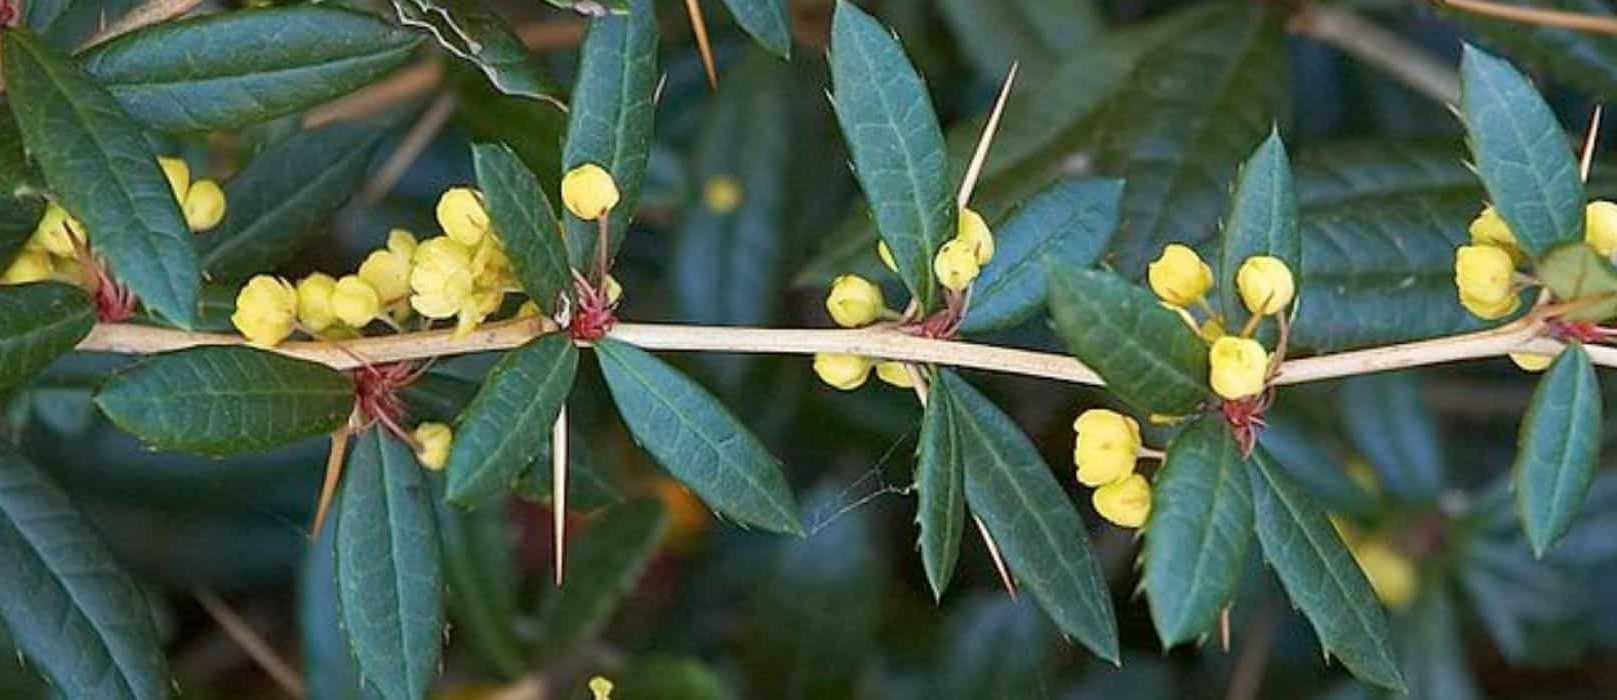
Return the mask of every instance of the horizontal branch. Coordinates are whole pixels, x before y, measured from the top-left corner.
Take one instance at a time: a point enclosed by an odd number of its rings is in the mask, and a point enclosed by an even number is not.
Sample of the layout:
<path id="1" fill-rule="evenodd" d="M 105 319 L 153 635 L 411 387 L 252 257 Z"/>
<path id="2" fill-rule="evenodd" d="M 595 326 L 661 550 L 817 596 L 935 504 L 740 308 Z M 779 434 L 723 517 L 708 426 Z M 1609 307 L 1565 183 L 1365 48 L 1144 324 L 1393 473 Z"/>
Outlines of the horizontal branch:
<path id="1" fill-rule="evenodd" d="M 847 353 L 893 360 L 991 371 L 1090 385 L 1103 384 L 1099 376 L 1077 360 L 1065 355 L 976 343 L 916 337 L 888 327 L 857 329 L 780 329 L 659 324 L 619 323 L 609 336 L 648 350 L 765 354 Z M 1497 328 L 1472 333 L 1286 361 L 1276 383 L 1293 384 L 1505 355 L 1514 352 L 1557 353 L 1561 343 L 1540 336 L 1538 321 L 1525 319 Z M 280 354 L 350 370 L 364 363 L 383 363 L 509 349 L 557 329 L 548 319 L 523 319 L 487 324 L 458 339 L 448 329 L 364 338 L 350 341 L 291 341 L 272 348 Z M 130 324 L 98 324 L 79 345 L 78 350 L 133 354 L 149 354 L 200 346 L 241 345 L 244 339 L 232 334 L 190 332 Z M 1596 365 L 1617 367 L 1617 348 L 1594 346 L 1587 349 Z"/>
<path id="2" fill-rule="evenodd" d="M 1443 104 L 1454 105 L 1459 103 L 1459 75 L 1453 68 L 1438 61 L 1425 51 L 1396 34 L 1347 9 L 1331 5 L 1309 4 L 1294 13 L 1289 26 L 1292 31 L 1335 47 L 1361 61 L 1386 73 L 1415 90 Z"/>

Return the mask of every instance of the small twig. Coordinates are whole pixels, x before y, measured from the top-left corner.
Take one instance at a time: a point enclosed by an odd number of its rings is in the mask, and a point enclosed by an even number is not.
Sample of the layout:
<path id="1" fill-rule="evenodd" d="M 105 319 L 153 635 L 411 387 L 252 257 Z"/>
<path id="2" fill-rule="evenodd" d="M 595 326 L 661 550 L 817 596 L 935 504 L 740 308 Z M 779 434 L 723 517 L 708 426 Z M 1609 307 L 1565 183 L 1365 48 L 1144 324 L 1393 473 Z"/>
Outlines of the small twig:
<path id="1" fill-rule="evenodd" d="M 1597 104 L 1593 109 L 1590 124 L 1587 131 L 1580 159 L 1580 179 L 1586 183 L 1592 168 L 1592 162 L 1601 122 L 1603 110 L 1602 105 Z"/>
<path id="2" fill-rule="evenodd" d="M 698 0 L 685 0 L 685 6 L 691 22 L 693 32 L 711 89 L 717 89 L 717 81 L 716 66 L 706 26 Z"/>
<path id="3" fill-rule="evenodd" d="M 1281 618 L 1274 605 L 1268 605 L 1257 611 L 1256 616 L 1247 625 L 1243 639 L 1241 652 L 1237 658 L 1225 700 L 1251 700 L 1256 697 L 1261 684 Z"/>
<path id="4" fill-rule="evenodd" d="M 101 28 L 82 43 L 79 50 L 84 50 L 139 29 L 173 19 L 185 14 L 201 4 L 201 0 L 150 0 L 132 9 L 113 22 Z"/>
<path id="5" fill-rule="evenodd" d="M 1002 583 L 1008 594 L 1013 600 L 1017 598 L 1017 590 L 1014 579 L 1011 575 L 996 542 L 979 516 L 973 515 L 972 518 L 985 544 L 989 554 L 995 566 Z"/>
<path id="6" fill-rule="evenodd" d="M 568 466 L 568 427 L 567 408 L 563 406 L 553 426 L 552 435 L 552 499 L 554 542 L 554 580 L 557 587 L 562 586 L 565 557 L 565 533 L 567 498 Z"/>
<path id="7" fill-rule="evenodd" d="M 969 203 L 999 125 L 1000 120 L 1016 77 L 1019 64 L 1013 63 L 1010 68 L 999 93 L 992 111 L 985 125 L 957 195 L 957 208 L 965 208 Z"/>
<path id="8" fill-rule="evenodd" d="M 429 106 L 402 139 L 393 152 L 367 183 L 358 198 L 359 202 L 366 206 L 374 205 L 387 195 L 447 124 L 455 109 L 456 99 L 452 93 L 443 93 Z"/>
<path id="9" fill-rule="evenodd" d="M 357 416 L 351 416 L 346 424 L 331 434 L 331 445 L 329 449 L 322 486 L 317 503 L 317 509 L 310 530 L 310 540 L 318 538 L 338 486 L 345 461 L 345 456 L 348 443 L 353 432 Z"/>
<path id="10" fill-rule="evenodd" d="M 1395 78 L 1417 91 L 1447 105 L 1459 104 L 1459 76 L 1452 68 L 1435 60 L 1425 51 L 1349 10 L 1340 7 L 1309 3 L 1292 16 L 1289 27 L 1292 31 L 1331 45 Z"/>
<path id="11" fill-rule="evenodd" d="M 280 657 L 269 643 L 265 640 L 244 620 L 210 590 L 203 588 L 194 590 L 194 595 L 203 608 L 221 629 L 275 682 L 293 698 L 304 698 L 306 694 L 302 680 L 289 663 Z"/>
<path id="12" fill-rule="evenodd" d="M 1439 4 L 1472 13 L 1525 24 L 1562 28 L 1605 34 L 1617 34 L 1617 17 L 1576 12 L 1535 8 L 1481 0 L 1434 0 Z"/>

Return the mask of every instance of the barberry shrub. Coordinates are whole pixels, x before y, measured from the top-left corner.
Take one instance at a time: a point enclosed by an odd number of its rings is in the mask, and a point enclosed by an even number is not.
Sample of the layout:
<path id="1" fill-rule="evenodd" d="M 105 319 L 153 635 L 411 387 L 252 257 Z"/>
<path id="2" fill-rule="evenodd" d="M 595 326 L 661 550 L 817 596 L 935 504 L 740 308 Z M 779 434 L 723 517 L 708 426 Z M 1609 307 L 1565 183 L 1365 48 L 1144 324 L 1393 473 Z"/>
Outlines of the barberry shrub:
<path id="1" fill-rule="evenodd" d="M 1594 367 L 1617 366 L 1617 207 L 1601 163 L 1598 112 L 1579 141 L 1512 58 L 1596 100 L 1617 94 L 1617 62 L 1597 22 L 1482 6 L 1423 39 L 1455 48 L 1449 62 L 1342 8 L 1208 0 L 1127 23 L 1086 2 L 724 0 L 725 10 L 633 0 L 299 4 L 0 0 L 0 392 L 9 406 L 0 436 L 0 620 L 20 664 L 4 678 L 7 697 L 140 698 L 237 693 L 269 682 L 306 697 L 1049 697 L 1068 691 L 1201 696 L 1216 681 L 1233 697 L 1402 693 L 1442 699 L 1521 691 L 1479 664 L 1587 664 L 1612 650 L 1615 599 L 1593 580 L 1616 567 L 1617 481 L 1598 469 L 1604 396 Z M 1365 102 L 1367 140 L 1336 140 Z M 1320 47 L 1371 57 L 1376 74 Z M 1038 384 L 1001 384 L 995 373 L 1031 375 Z"/>

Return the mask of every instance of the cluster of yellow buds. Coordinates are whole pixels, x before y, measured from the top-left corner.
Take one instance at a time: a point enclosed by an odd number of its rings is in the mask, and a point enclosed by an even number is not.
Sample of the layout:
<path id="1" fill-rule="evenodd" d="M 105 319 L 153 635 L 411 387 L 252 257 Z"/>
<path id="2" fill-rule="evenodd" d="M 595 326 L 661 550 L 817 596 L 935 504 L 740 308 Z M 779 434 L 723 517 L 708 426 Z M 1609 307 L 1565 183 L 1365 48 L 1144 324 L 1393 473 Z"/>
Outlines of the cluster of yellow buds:
<path id="1" fill-rule="evenodd" d="M 1236 271 L 1235 278 L 1238 293 L 1251 318 L 1242 335 L 1227 335 L 1224 330 L 1223 319 L 1213 311 L 1205 297 L 1215 284 L 1212 270 L 1191 247 L 1170 243 L 1148 268 L 1148 282 L 1163 304 L 1178 312 L 1190 327 L 1209 342 L 1210 385 L 1216 394 L 1231 401 L 1261 394 L 1269 377 L 1270 356 L 1262 344 L 1251 336 L 1261 318 L 1285 313 L 1296 298 L 1295 278 L 1285 262 L 1275 257 L 1263 255 L 1248 257 Z M 1188 309 L 1194 305 L 1208 317 L 1199 325 Z"/>
<path id="2" fill-rule="evenodd" d="M 20 284 L 54 279 L 71 283 L 81 283 L 83 276 L 79 260 L 79 244 L 86 244 L 87 229 L 64 208 L 55 202 L 49 202 L 24 248 L 0 275 L 0 284 Z M 226 208 L 225 193 L 215 181 L 205 179 L 193 181 L 187 163 L 180 158 L 160 157 L 158 163 L 164 173 L 192 231 L 200 232 L 213 228 L 222 220 Z"/>
<path id="3" fill-rule="evenodd" d="M 1354 559 L 1366 576 L 1379 599 L 1388 607 L 1395 610 L 1406 608 L 1417 597 L 1420 587 L 1418 570 L 1412 558 L 1390 542 L 1387 538 L 1377 534 L 1365 535 L 1347 521 L 1332 515 L 1331 521 L 1343 539 Z"/>
<path id="4" fill-rule="evenodd" d="M 989 263 L 995 254 L 995 243 L 992 232 L 985 219 L 976 211 L 968 207 L 963 207 L 958 210 L 956 236 L 941 246 L 935 255 L 933 262 L 933 270 L 942 286 L 952 291 L 959 292 L 965 290 L 979 276 L 982 267 Z M 897 272 L 896 262 L 885 242 L 879 242 L 877 252 L 882 263 L 890 270 Z"/>
<path id="5" fill-rule="evenodd" d="M 379 318 L 391 325 L 408 318 L 413 311 L 429 319 L 457 318 L 456 334 L 465 335 L 501 306 L 506 293 L 519 288 L 500 239 L 495 234 L 479 194 L 467 188 L 450 188 L 436 206 L 438 220 L 445 233 L 418 243 L 414 234 L 398 228 L 390 232 L 385 247 L 369 253 L 356 272 L 338 278 L 322 273 L 314 273 L 293 284 L 269 275 L 254 276 L 238 295 L 233 323 L 252 345 L 275 346 L 297 329 L 318 337 L 349 337 Z"/>
<path id="6" fill-rule="evenodd" d="M 1095 488 L 1091 503 L 1102 517 L 1121 527 L 1138 528 L 1146 522 L 1150 513 L 1152 501 L 1151 486 L 1145 477 L 1135 471 L 1142 444 L 1138 423 L 1130 417 L 1106 409 L 1089 409 L 1079 415 L 1073 424 L 1076 435 L 1074 461 L 1077 467 L 1077 479 L 1082 485 Z"/>
<path id="7" fill-rule="evenodd" d="M 424 422 L 419 424 L 411 434 L 416 444 L 416 456 L 423 466 L 434 471 L 442 470 L 447 463 L 453 436 L 452 430 L 448 425 L 438 422 Z"/>
<path id="8" fill-rule="evenodd" d="M 912 388 L 915 380 L 904 362 L 880 360 L 861 355 L 840 353 L 816 353 L 814 360 L 814 370 L 823 382 L 839 390 L 851 391 L 860 387 L 867 381 L 872 369 L 883 382 L 898 388 Z"/>
<path id="9" fill-rule="evenodd" d="M 839 326 L 850 328 L 866 326 L 893 312 L 886 307 L 883 293 L 880 286 L 857 275 L 847 274 L 836 278 L 825 302 L 827 312 Z M 814 368 L 819 377 L 830 386 L 846 391 L 856 389 L 864 384 L 873 368 L 882 380 L 894 386 L 905 388 L 913 387 L 913 380 L 903 363 L 877 360 L 866 356 L 838 353 L 820 353 L 815 356 Z"/>

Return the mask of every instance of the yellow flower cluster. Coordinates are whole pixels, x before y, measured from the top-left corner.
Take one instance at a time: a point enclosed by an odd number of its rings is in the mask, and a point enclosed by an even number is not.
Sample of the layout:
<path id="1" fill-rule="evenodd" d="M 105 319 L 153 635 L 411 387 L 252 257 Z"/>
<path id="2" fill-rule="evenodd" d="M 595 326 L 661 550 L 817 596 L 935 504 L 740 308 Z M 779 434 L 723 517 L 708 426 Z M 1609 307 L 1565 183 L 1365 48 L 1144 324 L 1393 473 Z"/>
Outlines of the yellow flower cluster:
<path id="1" fill-rule="evenodd" d="M 227 206 L 225 193 L 217 182 L 209 179 L 193 180 L 188 164 L 183 159 L 175 157 L 159 157 L 159 162 L 191 231 L 199 233 L 215 228 L 224 218 Z"/>
<path id="2" fill-rule="evenodd" d="M 965 290 L 979 275 L 982 267 L 990 261 L 995 253 L 995 243 L 991 229 L 979 213 L 968 207 L 963 207 L 958 211 L 956 236 L 939 247 L 933 262 L 934 272 L 943 286 L 955 292 Z M 897 272 L 897 265 L 890 249 L 885 242 L 878 242 L 877 253 L 883 265 L 893 272 Z"/>
<path id="3" fill-rule="evenodd" d="M 1272 256 L 1252 256 L 1243 261 L 1235 276 L 1237 292 L 1253 320 L 1241 336 L 1227 335 L 1221 319 L 1204 299 L 1215 283 L 1212 270 L 1192 248 L 1179 244 L 1168 244 L 1157 260 L 1148 266 L 1148 283 L 1165 305 L 1178 312 L 1188 325 L 1209 343 L 1210 383 L 1215 393 L 1226 399 L 1242 399 L 1262 393 L 1267 382 L 1270 356 L 1261 343 L 1250 337 L 1257 320 L 1266 316 L 1283 314 L 1296 298 L 1294 275 L 1284 261 Z M 1187 307 L 1198 306 L 1208 317 L 1199 325 Z"/>
<path id="4" fill-rule="evenodd" d="M 1089 409 L 1079 415 L 1073 425 L 1076 435 L 1074 458 L 1077 469 L 1077 480 L 1082 484 L 1096 489 L 1092 496 L 1092 504 L 1101 516 L 1121 527 L 1138 528 L 1147 521 L 1151 507 L 1151 487 L 1145 477 L 1135 471 L 1142 441 L 1136 420 L 1113 411 L 1102 409 Z"/>
<path id="5" fill-rule="evenodd" d="M 866 382 L 872 369 L 883 382 L 898 388 L 910 388 L 914 386 L 913 378 L 903 362 L 878 360 L 867 356 L 839 353 L 816 353 L 814 360 L 814 370 L 822 381 L 838 390 L 851 391 L 860 387 Z"/>
<path id="6" fill-rule="evenodd" d="M 240 291 L 232 322 L 252 344 L 263 346 L 275 346 L 297 329 L 316 336 L 350 336 L 379 318 L 392 324 L 407 319 L 413 310 L 429 320 L 457 318 L 456 335 L 467 334 L 502 305 L 506 293 L 519 287 L 499 237 L 494 233 L 480 194 L 467 188 L 453 188 L 444 193 L 437 206 L 437 219 L 445 234 L 419 242 L 413 234 L 400 228 L 390 232 L 385 247 L 369 253 L 356 272 L 338 278 L 322 273 L 311 274 L 294 285 L 266 274 L 255 277 Z"/>

